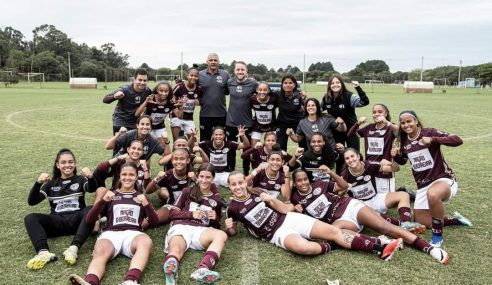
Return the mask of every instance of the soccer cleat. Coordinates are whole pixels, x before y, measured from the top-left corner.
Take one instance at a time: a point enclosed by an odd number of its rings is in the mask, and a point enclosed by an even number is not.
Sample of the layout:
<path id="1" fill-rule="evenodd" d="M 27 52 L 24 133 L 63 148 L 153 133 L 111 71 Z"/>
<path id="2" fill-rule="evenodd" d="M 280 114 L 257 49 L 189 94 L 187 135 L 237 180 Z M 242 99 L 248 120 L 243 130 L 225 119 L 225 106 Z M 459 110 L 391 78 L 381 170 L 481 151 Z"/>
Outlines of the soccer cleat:
<path id="1" fill-rule="evenodd" d="M 442 236 L 434 235 L 433 234 L 431 241 L 430 240 L 430 245 L 436 248 L 441 248 L 443 244 L 443 238 Z"/>
<path id="2" fill-rule="evenodd" d="M 396 252 L 401 248 L 403 243 L 403 239 L 402 238 L 398 238 L 393 241 L 385 246 L 381 255 L 380 254 L 380 258 L 384 261 L 390 261 Z"/>
<path id="3" fill-rule="evenodd" d="M 90 283 L 86 282 L 83 278 L 75 274 L 71 274 L 69 277 L 70 284 L 75 285 L 90 285 Z"/>
<path id="4" fill-rule="evenodd" d="M 426 230 L 426 229 L 425 225 L 423 225 L 417 222 L 412 222 L 406 221 L 408 222 L 402 222 L 400 223 L 400 227 L 412 233 L 417 234 L 421 234 L 425 232 Z"/>
<path id="5" fill-rule="evenodd" d="M 215 282 L 220 280 L 221 278 L 220 274 L 217 272 L 202 267 L 193 272 L 190 276 L 191 279 L 196 281 L 202 284 L 215 284 Z"/>
<path id="6" fill-rule="evenodd" d="M 391 238 L 390 238 L 384 235 L 381 235 L 377 237 L 380 241 L 382 246 L 383 245 L 387 245 L 396 240 Z M 399 250 L 403 249 L 404 246 L 402 242 L 398 249 Z"/>
<path id="7" fill-rule="evenodd" d="M 69 265 L 73 265 L 76 263 L 78 255 L 77 252 L 78 252 L 78 248 L 77 247 L 72 245 L 63 252 L 63 255 L 65 260 Z"/>
<path id="8" fill-rule="evenodd" d="M 46 250 L 42 250 L 38 254 L 28 261 L 27 266 L 28 269 L 35 270 L 43 268 L 47 263 L 56 261 L 57 259 L 56 255 Z"/>
<path id="9" fill-rule="evenodd" d="M 459 225 L 466 226 L 473 226 L 470 220 L 463 216 L 458 212 L 457 211 L 453 213 L 452 217 L 456 219 L 459 223 Z"/>
<path id="10" fill-rule="evenodd" d="M 448 264 L 449 260 L 449 256 L 447 252 L 440 248 L 438 248 L 434 247 L 430 252 L 429 254 L 441 263 L 444 264 Z"/>
<path id="11" fill-rule="evenodd" d="M 163 265 L 163 269 L 166 281 L 165 285 L 175 285 L 176 283 L 176 274 L 178 270 L 178 261 L 173 257 L 169 257 Z"/>

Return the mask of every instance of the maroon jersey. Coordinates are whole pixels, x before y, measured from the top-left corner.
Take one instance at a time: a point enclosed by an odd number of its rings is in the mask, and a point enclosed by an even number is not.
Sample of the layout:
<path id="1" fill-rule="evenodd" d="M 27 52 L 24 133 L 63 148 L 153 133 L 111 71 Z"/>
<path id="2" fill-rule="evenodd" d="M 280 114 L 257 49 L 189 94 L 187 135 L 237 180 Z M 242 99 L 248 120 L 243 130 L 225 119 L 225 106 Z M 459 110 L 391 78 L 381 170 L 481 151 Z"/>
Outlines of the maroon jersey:
<path id="1" fill-rule="evenodd" d="M 270 96 L 266 103 L 261 103 L 257 100 L 257 96 L 253 94 L 250 99 L 251 108 L 254 112 L 253 120 L 254 122 L 252 131 L 257 132 L 263 133 L 264 132 L 275 131 L 276 127 L 276 108 L 278 107 L 277 98 L 276 96 Z"/>
<path id="2" fill-rule="evenodd" d="M 258 148 L 258 149 L 253 147 L 252 148 L 248 148 L 241 156 L 242 159 L 250 159 L 252 168 L 256 168 L 263 162 L 267 162 L 268 158 L 268 155 L 264 147 Z M 284 151 L 282 151 L 282 156 L 283 160 L 287 163 L 292 157 L 293 156 Z"/>
<path id="3" fill-rule="evenodd" d="M 295 205 L 300 204 L 303 208 L 305 213 L 315 218 L 326 222 L 330 224 L 339 219 L 344 213 L 351 199 L 350 197 L 341 197 L 333 193 L 335 186 L 334 182 L 317 181 L 311 184 L 311 190 L 307 193 L 301 193 L 298 191 L 294 192 L 291 197 L 291 203 Z"/>
<path id="4" fill-rule="evenodd" d="M 182 192 L 186 187 L 190 187 L 195 184 L 190 184 L 187 173 L 184 177 L 178 177 L 173 169 L 166 171 L 165 175 L 162 179 L 157 182 L 157 186 L 162 188 L 166 188 L 170 194 L 168 204 L 172 204 L 178 199 Z"/>
<path id="5" fill-rule="evenodd" d="M 275 197 L 278 197 L 281 192 L 281 188 L 282 186 L 285 182 L 285 176 L 283 172 L 284 171 L 280 171 L 276 177 L 271 177 L 267 174 L 267 170 L 266 169 L 262 169 L 253 179 L 253 187 L 257 187 L 267 191 L 267 193 Z"/>
<path id="6" fill-rule="evenodd" d="M 352 193 L 353 197 L 359 200 L 366 201 L 371 199 L 377 194 L 378 190 L 376 185 L 375 176 L 379 173 L 381 166 L 379 162 L 374 162 L 366 161 L 364 164 L 364 171 L 357 175 L 353 173 L 347 168 L 342 171 L 342 176 L 346 181 L 352 185 L 350 192 Z"/>
<path id="7" fill-rule="evenodd" d="M 416 138 L 412 139 L 405 137 L 401 143 L 401 147 L 400 152 L 403 158 L 408 158 L 412 166 L 413 175 L 419 189 L 424 187 L 430 184 L 434 181 L 440 178 L 444 178 L 455 179 L 455 176 L 451 168 L 449 168 L 440 149 L 440 145 L 457 146 L 462 144 L 462 140 L 457 136 L 431 128 L 422 128 L 420 133 Z M 428 146 L 424 146 L 420 141 L 422 137 L 432 137 L 432 143 Z"/>
<path id="8" fill-rule="evenodd" d="M 186 152 L 187 150 L 189 156 L 190 162 L 188 165 L 189 170 L 190 169 L 193 169 L 193 167 L 195 164 L 195 160 L 197 156 L 193 153 L 186 149 Z M 169 170 L 173 169 L 172 160 L 172 158 L 165 166 L 165 170 Z"/>
<path id="9" fill-rule="evenodd" d="M 215 148 L 212 141 L 208 140 L 207 141 L 203 141 L 198 144 L 204 151 L 208 155 L 210 164 L 214 165 L 216 173 L 227 172 L 231 172 L 231 169 L 227 162 L 231 159 L 235 159 L 236 150 L 239 148 L 239 143 L 234 141 L 224 141 L 223 146 L 218 149 Z"/>
<path id="10" fill-rule="evenodd" d="M 119 183 L 121 168 L 122 165 L 126 163 L 126 160 L 120 160 L 118 159 L 116 163 L 112 165 L 107 161 L 100 163 L 96 168 L 93 175 L 96 179 L 98 181 L 98 185 L 101 186 L 105 184 L 104 182 L 108 177 L 113 177 L 111 189 L 119 189 Z M 137 166 L 137 179 L 135 187 L 138 191 L 142 192 L 151 180 L 150 177 L 147 179 L 143 178 L 145 173 L 143 169 L 139 163 Z"/>
<path id="11" fill-rule="evenodd" d="M 392 160 L 391 153 L 392 143 L 395 138 L 394 134 L 390 127 L 386 125 L 382 128 L 378 128 L 375 124 L 370 124 L 356 131 L 359 136 L 364 138 L 366 160 L 379 162 L 383 159 L 390 161 Z M 390 178 L 394 177 L 394 173 L 391 172 L 387 173 L 380 172 L 375 176 L 382 178 Z"/>
<path id="12" fill-rule="evenodd" d="M 282 214 L 271 208 L 257 195 L 251 194 L 248 198 L 242 201 L 232 198 L 227 207 L 227 217 L 233 219 L 233 221 L 242 223 L 247 230 L 255 237 L 268 241 L 272 239 L 277 229 L 281 226 L 285 219 L 286 215 Z"/>
<path id="13" fill-rule="evenodd" d="M 119 189 L 113 192 L 115 193 L 114 199 L 109 202 L 104 202 L 104 205 L 100 211 L 100 216 L 107 216 L 107 223 L 106 230 L 116 231 L 133 230 L 142 231 L 141 224 L 145 217 L 153 215 L 153 220 L 158 217 L 150 202 L 145 208 L 141 203 L 136 201 L 136 197 L 142 193 L 135 191 L 128 193 L 119 192 Z"/>
<path id="14" fill-rule="evenodd" d="M 177 224 L 178 224 L 207 227 L 211 226 L 215 228 L 220 229 L 221 211 L 223 204 L 220 195 L 216 189 L 215 184 L 212 184 L 211 193 L 207 195 L 203 195 L 199 201 L 195 201 L 190 197 L 191 189 L 189 188 L 185 188 L 179 198 L 175 201 L 174 206 L 186 212 L 192 212 L 198 209 L 200 209 L 206 212 L 211 211 L 215 211 L 216 215 L 216 220 L 210 220 L 207 216 L 200 220 L 194 219 L 187 219 L 175 220 L 171 222 L 171 226 Z"/>
<path id="15" fill-rule="evenodd" d="M 195 107 L 195 100 L 201 100 L 201 91 L 198 85 L 199 84 L 195 84 L 195 88 L 191 90 L 187 88 L 184 82 L 179 84 L 174 88 L 173 93 L 176 102 L 177 101 L 185 96 L 187 99 L 183 106 L 183 113 L 182 120 L 193 120 L 193 118 Z"/>
<path id="16" fill-rule="evenodd" d="M 163 105 L 156 103 L 147 103 L 145 114 L 150 116 L 151 117 L 152 129 L 160 129 L 165 128 L 165 119 L 168 114 L 172 112 L 172 110 L 176 109 L 176 106 L 169 100 L 164 104 Z"/>

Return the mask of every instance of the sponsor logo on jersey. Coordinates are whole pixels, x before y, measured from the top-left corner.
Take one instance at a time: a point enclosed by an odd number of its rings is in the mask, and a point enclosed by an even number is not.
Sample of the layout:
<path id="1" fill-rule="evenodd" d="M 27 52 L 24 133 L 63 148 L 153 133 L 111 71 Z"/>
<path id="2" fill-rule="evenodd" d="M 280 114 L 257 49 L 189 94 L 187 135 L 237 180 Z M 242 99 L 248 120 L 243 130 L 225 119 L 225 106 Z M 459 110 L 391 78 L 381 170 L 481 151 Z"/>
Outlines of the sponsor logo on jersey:
<path id="1" fill-rule="evenodd" d="M 247 205 L 251 203 L 252 201 L 252 199 L 248 199 L 248 200 L 244 202 L 244 205 Z"/>
<path id="2" fill-rule="evenodd" d="M 361 176 L 357 176 L 359 177 L 356 177 L 357 182 L 358 181 L 363 179 L 365 177 Z"/>
<path id="3" fill-rule="evenodd" d="M 61 187 L 59 186 L 54 186 L 56 187 L 51 187 L 51 191 L 52 191 L 56 192 L 61 190 Z"/>
<path id="4" fill-rule="evenodd" d="M 209 199 L 209 201 L 208 201 L 211 207 L 216 207 L 217 206 L 217 202 L 215 200 Z"/>
<path id="5" fill-rule="evenodd" d="M 338 107 L 341 109 L 344 109 L 345 108 L 344 104 L 340 104 Z"/>
<path id="6" fill-rule="evenodd" d="M 263 105 L 258 105 L 254 104 L 253 107 L 257 109 L 261 108 L 259 107 Z"/>
<path id="7" fill-rule="evenodd" d="M 314 195 L 311 193 L 307 195 L 306 198 L 307 199 L 309 199 Z"/>
<path id="8" fill-rule="evenodd" d="M 125 194 L 121 196 L 124 198 L 128 198 L 127 199 L 133 198 L 133 195 L 132 195 Z"/>
<path id="9" fill-rule="evenodd" d="M 181 180 L 177 183 L 182 185 L 184 184 L 187 184 L 187 181 L 185 180 Z"/>
<path id="10" fill-rule="evenodd" d="M 229 148 L 224 148 L 223 150 L 222 148 L 222 153 L 228 153 L 229 152 Z"/>
<path id="11" fill-rule="evenodd" d="M 70 184 L 70 188 L 73 192 L 74 191 L 78 189 L 79 189 L 79 183 L 75 183 L 71 185 Z"/>
<path id="12" fill-rule="evenodd" d="M 370 175 L 366 175 L 365 177 L 364 175 L 364 181 L 366 181 L 366 182 L 371 180 L 371 176 Z"/>
<path id="13" fill-rule="evenodd" d="M 64 185 L 67 184 L 71 182 L 71 180 L 66 180 L 62 181 L 63 186 Z"/>
<path id="14" fill-rule="evenodd" d="M 277 182 L 269 180 L 268 183 L 273 185 L 274 184 Z"/>
<path id="15" fill-rule="evenodd" d="M 321 188 L 319 187 L 315 188 L 313 191 L 313 195 L 318 196 L 321 192 Z"/>
<path id="16" fill-rule="evenodd" d="M 240 214 L 244 214 L 247 210 L 246 208 L 242 208 L 240 211 Z"/>

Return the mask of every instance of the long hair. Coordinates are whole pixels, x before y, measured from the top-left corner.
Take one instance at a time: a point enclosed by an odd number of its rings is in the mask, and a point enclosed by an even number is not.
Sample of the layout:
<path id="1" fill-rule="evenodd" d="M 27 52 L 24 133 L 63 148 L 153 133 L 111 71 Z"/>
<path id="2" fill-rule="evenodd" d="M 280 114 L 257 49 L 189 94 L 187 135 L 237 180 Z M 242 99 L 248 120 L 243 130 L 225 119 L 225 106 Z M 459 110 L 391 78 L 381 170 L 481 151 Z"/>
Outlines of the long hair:
<path id="1" fill-rule="evenodd" d="M 339 97 L 347 91 L 346 87 L 342 78 L 339 74 L 334 74 L 329 78 L 327 87 L 327 91 L 325 95 L 326 101 L 329 103 L 331 103 L 335 101 Z M 336 94 L 335 95 L 331 89 L 331 85 L 334 79 L 338 79 L 339 80 L 341 84 L 341 88 L 339 92 Z"/>
<path id="2" fill-rule="evenodd" d="M 190 197 L 193 201 L 198 202 L 200 201 L 203 196 L 198 183 L 192 187 L 192 188 L 190 192 Z M 215 168 L 212 164 L 208 163 L 204 163 L 202 164 L 201 164 L 197 171 L 197 175 L 198 175 L 203 171 L 208 171 L 213 175 L 211 176 L 215 177 Z"/>
<path id="3" fill-rule="evenodd" d="M 52 176 L 53 180 L 57 179 L 61 177 L 61 173 L 60 169 L 57 168 L 57 165 L 56 165 L 60 158 L 62 154 L 68 154 L 72 156 L 74 160 L 75 161 L 76 161 L 75 156 L 72 151 L 66 148 L 63 148 L 58 151 L 58 152 L 55 159 L 52 172 Z M 77 170 L 75 166 L 73 173 L 74 173 L 75 176 L 77 174 Z"/>

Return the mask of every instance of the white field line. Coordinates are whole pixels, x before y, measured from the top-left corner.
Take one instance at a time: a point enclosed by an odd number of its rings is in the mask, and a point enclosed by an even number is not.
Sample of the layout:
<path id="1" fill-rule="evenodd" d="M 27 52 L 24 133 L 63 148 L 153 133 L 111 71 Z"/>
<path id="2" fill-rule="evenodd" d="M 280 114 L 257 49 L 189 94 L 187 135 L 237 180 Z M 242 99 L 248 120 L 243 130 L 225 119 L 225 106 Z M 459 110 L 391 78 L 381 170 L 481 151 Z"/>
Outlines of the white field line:
<path id="1" fill-rule="evenodd" d="M 241 285 L 250 285 L 259 284 L 259 270 L 258 249 L 257 242 L 250 242 L 251 239 L 243 238 L 242 246 L 241 265 Z"/>
<path id="2" fill-rule="evenodd" d="M 5 119 L 7 123 L 17 128 L 22 129 L 26 131 L 32 132 L 36 132 L 46 134 L 52 136 L 56 136 L 74 139 L 89 141 L 105 142 L 108 139 L 92 137 L 67 134 L 51 131 L 46 131 L 32 128 L 28 128 L 17 123 L 13 120 L 13 117 L 20 114 L 36 111 L 41 110 L 49 110 L 47 109 L 29 109 L 31 110 L 16 111 L 18 112 L 11 113 L 6 116 Z"/>

